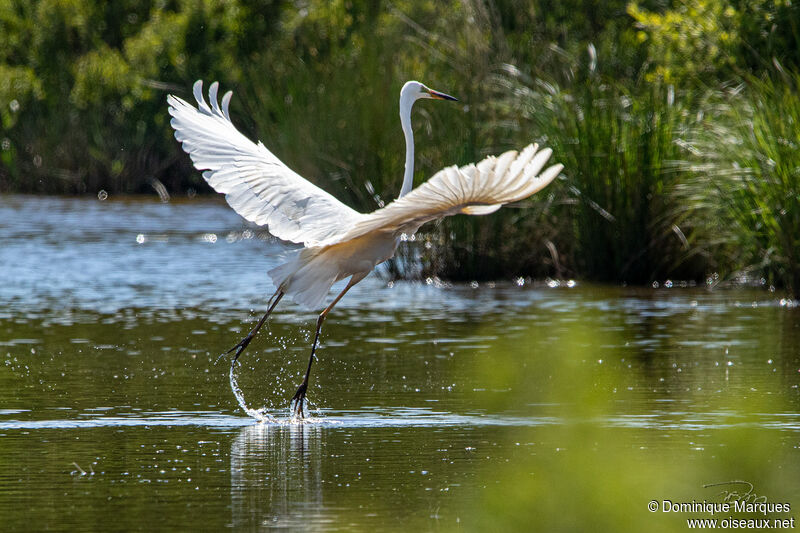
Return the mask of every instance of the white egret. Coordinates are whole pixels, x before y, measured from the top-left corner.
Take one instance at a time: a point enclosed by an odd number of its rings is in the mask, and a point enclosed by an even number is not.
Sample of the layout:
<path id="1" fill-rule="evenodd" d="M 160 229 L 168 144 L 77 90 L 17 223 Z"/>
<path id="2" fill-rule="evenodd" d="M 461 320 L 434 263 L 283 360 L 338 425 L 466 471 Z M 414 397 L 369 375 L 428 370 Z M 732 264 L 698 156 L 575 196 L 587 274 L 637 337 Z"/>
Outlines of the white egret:
<path id="1" fill-rule="evenodd" d="M 399 106 L 402 129 L 406 140 L 405 174 L 398 199 L 382 208 L 367 214 L 357 212 L 291 170 L 261 143 L 253 143 L 233 126 L 229 112 L 230 90 L 217 102 L 218 82 L 211 83 L 208 104 L 202 94 L 202 81 L 198 79 L 193 88 L 197 107 L 171 94 L 167 99 L 176 137 L 211 187 L 224 194 L 231 207 L 248 221 L 267 226 L 271 234 L 281 239 L 304 245 L 289 261 L 268 271 L 277 289 L 268 302 L 268 310 L 246 337 L 227 353 L 235 351 L 233 366 L 285 294 L 299 304 L 312 309 L 320 308 L 334 282 L 350 277 L 345 287 L 318 316 L 314 340 L 305 377 L 291 401 L 298 416 L 302 417 L 310 372 L 322 325 L 327 315 L 351 287 L 366 277 L 375 267 L 393 256 L 403 234 L 412 235 L 426 222 L 454 214 L 484 215 L 494 212 L 506 203 L 522 200 L 548 185 L 561 172 L 562 164 L 553 165 L 541 172 L 551 153 L 550 148 L 539 150 L 535 143 L 518 152 L 510 150 L 498 157 L 489 156 L 477 164 L 446 167 L 412 192 L 414 169 L 414 145 L 410 111 L 417 99 L 457 100 L 451 96 L 435 91 L 416 81 L 408 81 L 401 90 Z"/>

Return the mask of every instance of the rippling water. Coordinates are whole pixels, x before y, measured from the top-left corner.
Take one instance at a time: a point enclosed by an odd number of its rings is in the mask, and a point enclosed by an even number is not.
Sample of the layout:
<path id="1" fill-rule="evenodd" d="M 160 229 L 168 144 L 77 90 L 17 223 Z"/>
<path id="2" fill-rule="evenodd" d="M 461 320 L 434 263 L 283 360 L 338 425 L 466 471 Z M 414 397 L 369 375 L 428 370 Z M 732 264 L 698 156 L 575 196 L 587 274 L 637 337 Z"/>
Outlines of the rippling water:
<path id="1" fill-rule="evenodd" d="M 703 288 L 534 287 L 505 283 L 447 287 L 421 283 L 393 283 L 373 275 L 352 290 L 326 322 L 309 393 L 312 418 L 301 424 L 289 421 L 288 403 L 305 369 L 315 315 L 284 301 L 242 358 L 235 372 L 249 405 L 275 416 L 275 423 L 257 423 L 240 409 L 229 387 L 227 363 L 214 364 L 218 355 L 236 343 L 258 318 L 273 290 L 266 273 L 288 248 L 242 222 L 223 202 L 209 200 L 163 204 L 140 200 L 106 200 L 13 196 L 0 198 L 0 516 L 6 530 L 217 529 L 225 527 L 330 530 L 376 529 L 509 530 L 556 529 L 685 530 L 684 515 L 647 512 L 648 500 L 720 499 L 707 483 L 744 479 L 772 501 L 797 502 L 800 440 L 800 311 L 770 292 L 747 289 L 711 292 Z"/>

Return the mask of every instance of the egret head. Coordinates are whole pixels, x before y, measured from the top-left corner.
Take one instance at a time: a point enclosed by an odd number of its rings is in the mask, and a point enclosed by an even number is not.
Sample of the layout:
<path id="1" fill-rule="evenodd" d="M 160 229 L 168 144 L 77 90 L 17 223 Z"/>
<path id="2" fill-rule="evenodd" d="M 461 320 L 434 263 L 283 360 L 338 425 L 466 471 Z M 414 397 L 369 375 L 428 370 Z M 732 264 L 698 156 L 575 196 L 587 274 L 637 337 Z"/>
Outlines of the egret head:
<path id="1" fill-rule="evenodd" d="M 403 183 L 400 193 L 400 198 L 409 192 L 413 184 L 414 162 L 414 153 L 413 130 L 411 124 L 411 110 L 415 101 L 419 99 L 435 99 L 456 101 L 457 99 L 449 95 L 431 89 L 417 81 L 407 81 L 401 89 L 399 111 L 402 127 L 406 141 L 406 156 L 405 171 Z"/>
<path id="2" fill-rule="evenodd" d="M 457 101 L 456 98 L 441 92 L 430 89 L 425 85 L 417 81 L 409 81 L 404 84 L 400 94 L 400 108 L 402 116 L 404 110 L 409 113 L 411 107 L 416 100 L 425 98 L 430 99 Z"/>

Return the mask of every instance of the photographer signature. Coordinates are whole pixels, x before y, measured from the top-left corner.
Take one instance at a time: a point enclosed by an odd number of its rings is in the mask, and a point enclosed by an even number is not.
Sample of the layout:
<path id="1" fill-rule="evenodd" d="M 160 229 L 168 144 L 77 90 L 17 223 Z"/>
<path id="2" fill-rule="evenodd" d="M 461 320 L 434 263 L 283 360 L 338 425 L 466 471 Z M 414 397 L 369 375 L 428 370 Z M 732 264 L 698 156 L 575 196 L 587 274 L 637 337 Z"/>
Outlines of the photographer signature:
<path id="1" fill-rule="evenodd" d="M 742 480 L 735 480 L 731 481 L 721 482 L 702 485 L 703 488 L 733 486 L 737 488 L 724 489 L 719 493 L 723 497 L 723 501 L 728 503 L 732 502 L 759 503 L 767 503 L 767 497 L 758 495 L 754 493 L 754 487 L 752 483 Z"/>

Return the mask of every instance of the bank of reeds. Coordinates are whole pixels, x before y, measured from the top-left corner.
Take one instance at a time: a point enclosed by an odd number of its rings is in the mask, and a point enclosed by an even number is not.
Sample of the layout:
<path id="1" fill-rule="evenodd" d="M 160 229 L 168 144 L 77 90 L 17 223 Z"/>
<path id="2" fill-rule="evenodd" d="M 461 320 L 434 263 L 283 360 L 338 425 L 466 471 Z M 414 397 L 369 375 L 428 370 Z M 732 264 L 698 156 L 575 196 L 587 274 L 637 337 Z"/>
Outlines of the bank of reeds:
<path id="1" fill-rule="evenodd" d="M 751 77 L 741 86 L 717 95 L 714 108 L 715 116 L 699 134 L 692 146 L 698 161 L 694 169 L 701 177 L 709 194 L 708 203 L 714 206 L 718 222 L 717 229 L 727 242 L 726 250 L 733 275 L 756 280 L 763 278 L 765 284 L 783 287 L 796 296 L 800 290 L 800 96 L 800 73 L 788 73 L 780 69 L 773 76 L 762 79 Z"/>
<path id="2" fill-rule="evenodd" d="M 686 168 L 675 163 L 688 154 L 680 141 L 689 134 L 694 117 L 687 105 L 671 86 L 648 83 L 625 87 L 606 78 L 596 71 L 594 50 L 591 46 L 588 60 L 571 65 L 575 74 L 570 85 L 561 87 L 557 82 L 525 75 L 517 68 L 508 66 L 496 78 L 499 116 L 511 125 L 516 144 L 535 141 L 554 149 L 554 158 L 565 165 L 563 179 L 524 204 L 528 209 L 502 209 L 491 221 L 459 219 L 447 225 L 444 246 L 436 248 L 444 276 L 468 279 L 513 272 L 523 275 L 572 275 L 600 281 L 643 283 L 676 275 L 685 278 L 701 278 L 708 266 L 696 243 L 698 236 L 693 217 L 694 205 L 686 202 Z"/>
<path id="3" fill-rule="evenodd" d="M 551 276 L 637 284 L 666 279 L 700 279 L 717 270 L 724 278 L 742 274 L 800 292 L 799 74 L 781 73 L 768 79 L 750 76 L 739 91 L 718 90 L 720 79 L 665 84 L 647 76 L 649 56 L 621 0 L 593 8 L 594 17 L 583 17 L 572 6 L 521 2 L 490 3 L 474 0 L 439 3 L 397 2 L 389 4 L 330 3 L 315 0 L 301 13 L 288 3 L 268 13 L 246 2 L 181 2 L 161 8 L 140 7 L 123 18 L 100 2 L 81 3 L 85 18 L 19 1 L 0 14 L 0 35 L 7 36 L 0 57 L 0 154 L 0 190 L 51 193 L 152 192 L 150 183 L 159 182 L 174 194 L 190 188 L 210 192 L 171 136 L 164 98 L 168 91 L 188 98 L 194 78 L 219 79 L 224 90 L 234 89 L 233 119 L 249 136 L 259 138 L 294 169 L 359 210 L 372 210 L 394 199 L 402 181 L 404 145 L 397 114 L 397 96 L 403 81 L 414 78 L 460 97 L 460 103 L 422 102 L 414 110 L 417 185 L 446 165 L 468 163 L 534 142 L 553 148 L 553 160 L 566 165 L 561 179 L 530 199 L 485 217 L 458 216 L 423 228 L 421 237 L 390 268 L 393 275 L 472 280 Z"/>

